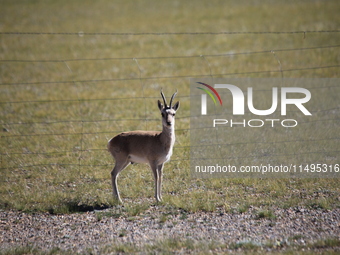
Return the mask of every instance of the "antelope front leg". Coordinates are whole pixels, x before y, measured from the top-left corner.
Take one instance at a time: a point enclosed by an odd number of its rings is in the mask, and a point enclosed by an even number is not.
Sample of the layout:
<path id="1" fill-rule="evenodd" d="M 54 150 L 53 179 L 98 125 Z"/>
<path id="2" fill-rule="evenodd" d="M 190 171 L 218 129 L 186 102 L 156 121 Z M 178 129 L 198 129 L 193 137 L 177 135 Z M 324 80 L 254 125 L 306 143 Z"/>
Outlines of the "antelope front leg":
<path id="1" fill-rule="evenodd" d="M 161 177 L 160 177 L 158 168 L 159 166 L 157 164 L 153 163 L 154 164 L 150 164 L 150 166 L 154 175 L 155 187 L 155 198 L 157 202 L 160 202 L 161 201 L 160 194 L 160 185 L 159 187 Z"/>
<path id="2" fill-rule="evenodd" d="M 159 165 L 158 165 L 157 169 L 158 177 L 158 193 L 160 201 L 162 201 L 162 194 L 161 190 L 162 186 L 162 172 L 164 163 Z"/>

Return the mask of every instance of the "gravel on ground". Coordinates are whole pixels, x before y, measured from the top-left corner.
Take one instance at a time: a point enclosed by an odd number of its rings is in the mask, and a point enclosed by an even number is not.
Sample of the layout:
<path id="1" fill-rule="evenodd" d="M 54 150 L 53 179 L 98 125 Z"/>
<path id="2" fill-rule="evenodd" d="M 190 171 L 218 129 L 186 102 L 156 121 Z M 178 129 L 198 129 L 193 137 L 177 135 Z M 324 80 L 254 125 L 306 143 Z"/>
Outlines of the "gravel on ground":
<path id="1" fill-rule="evenodd" d="M 104 245 L 132 243 L 138 247 L 147 244 L 151 245 L 160 240 L 175 238 L 183 238 L 201 242 L 234 243 L 245 241 L 262 244 L 269 243 L 276 243 L 281 245 L 293 243 L 304 245 L 323 239 L 340 237 L 340 209 L 325 210 L 317 209 L 293 208 L 284 209 L 276 208 L 268 215 L 258 213 L 258 208 L 250 208 L 246 213 L 231 213 L 209 212 L 185 213 L 178 211 L 178 213 L 166 214 L 160 210 L 158 206 L 153 206 L 141 215 L 133 217 L 114 216 L 110 214 L 110 209 L 99 211 L 61 215 L 53 215 L 46 213 L 26 213 L 14 211 L 0 211 L 0 240 L 2 249 L 8 249 L 14 247 L 31 245 L 42 250 L 49 250 L 57 247 L 64 250 L 71 250 L 75 252 L 83 252 L 88 248 L 98 252 Z"/>

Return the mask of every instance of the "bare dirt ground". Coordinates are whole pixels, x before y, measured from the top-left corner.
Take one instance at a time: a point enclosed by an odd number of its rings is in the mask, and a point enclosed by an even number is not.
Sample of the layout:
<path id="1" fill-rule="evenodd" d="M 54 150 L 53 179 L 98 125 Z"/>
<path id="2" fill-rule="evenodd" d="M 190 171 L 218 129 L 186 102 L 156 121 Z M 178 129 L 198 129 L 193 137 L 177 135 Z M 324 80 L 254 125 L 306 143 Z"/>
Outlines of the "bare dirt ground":
<path id="1" fill-rule="evenodd" d="M 46 213 L 30 214 L 12 211 L 0 211 L 0 240 L 2 249 L 8 249 L 14 247 L 30 245 L 42 250 L 50 250 L 57 247 L 63 250 L 71 250 L 75 252 L 84 252 L 88 248 L 97 253 L 103 246 L 119 244 L 133 244 L 138 247 L 147 244 L 151 245 L 158 241 L 172 238 L 189 239 L 195 242 L 213 242 L 227 244 L 250 241 L 254 244 L 263 245 L 270 243 L 282 247 L 295 245 L 306 246 L 319 240 L 340 238 L 340 209 L 326 210 L 313 210 L 300 208 L 280 209 L 274 209 L 272 215 L 267 216 L 256 213 L 257 208 L 250 208 L 246 213 L 210 213 L 202 212 L 190 214 L 180 212 L 164 216 L 157 206 L 153 206 L 143 215 L 132 217 L 116 217 L 111 214 L 111 209 L 66 215 L 53 215 Z M 340 252 L 340 247 L 332 247 L 332 249 Z"/>

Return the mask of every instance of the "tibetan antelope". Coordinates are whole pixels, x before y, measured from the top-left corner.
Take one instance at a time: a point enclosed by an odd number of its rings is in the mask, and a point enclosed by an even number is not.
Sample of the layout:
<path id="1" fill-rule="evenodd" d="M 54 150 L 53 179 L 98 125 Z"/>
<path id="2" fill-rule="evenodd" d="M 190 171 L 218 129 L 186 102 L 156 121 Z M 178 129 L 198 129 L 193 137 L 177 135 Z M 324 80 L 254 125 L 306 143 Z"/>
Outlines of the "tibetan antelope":
<path id="1" fill-rule="evenodd" d="M 176 96 L 177 92 L 173 94 L 170 101 L 170 105 L 167 105 L 166 98 L 161 90 L 164 106 L 158 99 L 158 107 L 161 113 L 162 119 L 162 132 L 152 131 L 140 131 L 124 132 L 112 138 L 108 143 L 108 151 L 111 153 L 115 160 L 115 165 L 111 173 L 112 186 L 113 190 L 113 195 L 122 203 L 117 186 L 117 178 L 120 172 L 130 164 L 137 163 L 147 163 L 149 164 L 154 176 L 155 186 L 155 197 L 157 202 L 162 201 L 161 191 L 162 175 L 162 171 L 164 163 L 170 160 L 173 150 L 173 146 L 175 142 L 175 114 L 179 107 L 179 102 L 172 105 L 174 97 Z"/>

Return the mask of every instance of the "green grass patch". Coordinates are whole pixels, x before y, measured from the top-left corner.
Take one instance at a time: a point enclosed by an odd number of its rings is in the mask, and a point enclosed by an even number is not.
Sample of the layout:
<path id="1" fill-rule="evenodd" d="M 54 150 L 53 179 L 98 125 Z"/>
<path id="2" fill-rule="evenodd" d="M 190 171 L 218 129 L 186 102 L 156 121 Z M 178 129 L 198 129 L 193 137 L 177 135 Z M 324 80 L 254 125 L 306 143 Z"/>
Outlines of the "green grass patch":
<path id="1" fill-rule="evenodd" d="M 218 243 L 214 241 L 200 240 L 200 241 L 184 238 L 166 238 L 155 240 L 150 244 L 135 245 L 137 244 L 126 242 L 128 243 L 117 242 L 100 246 L 98 251 L 100 254 L 125 253 L 129 254 L 133 253 L 152 254 L 156 253 L 161 254 L 187 253 L 202 254 L 212 253 L 217 254 L 235 253 L 238 254 L 280 254 L 284 255 L 303 254 L 337 254 L 340 246 L 338 239 L 322 239 L 310 244 L 303 245 L 275 242 L 261 243 L 249 240 L 244 240 L 233 243 Z M 0 255 L 47 254 L 51 255 L 56 254 L 61 254 L 65 255 L 69 254 L 73 254 L 74 251 L 68 250 L 64 250 L 57 248 L 52 248 L 51 250 L 47 251 L 31 246 L 18 246 L 8 249 L 3 249 L 0 251 Z M 81 254 L 92 254 L 96 252 L 93 249 L 89 248 L 84 250 Z M 122 231 L 119 237 L 124 237 L 126 232 Z"/>
<path id="2" fill-rule="evenodd" d="M 75 253 L 72 251 L 67 251 L 60 249 L 57 247 L 53 248 L 48 251 L 42 250 L 38 248 L 36 248 L 32 245 L 33 246 L 18 246 L 13 248 L 0 250 L 0 255 L 34 255 L 70 255 Z"/>
<path id="3" fill-rule="evenodd" d="M 340 247 L 340 240 L 337 238 L 329 238 L 327 239 L 319 240 L 316 242 L 310 245 L 311 248 L 323 249 L 324 248 L 333 248 Z"/>
<path id="4" fill-rule="evenodd" d="M 274 211 L 268 210 L 260 210 L 262 211 L 258 211 L 256 215 L 257 217 L 257 219 L 264 219 L 262 218 L 269 219 L 275 219 L 276 217 L 274 213 L 272 212 Z"/>

